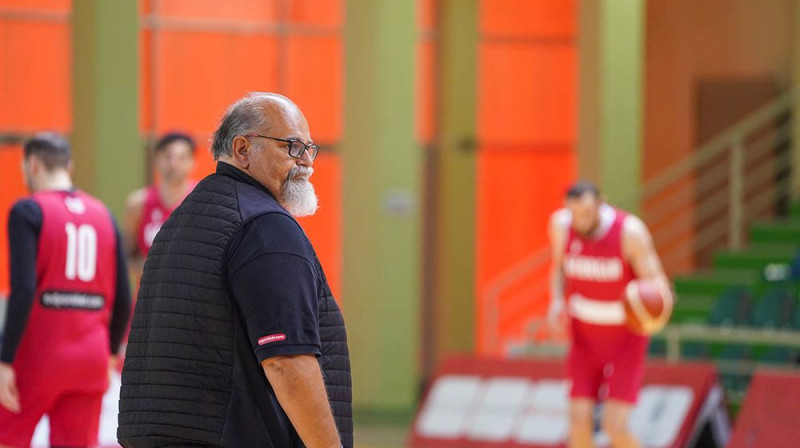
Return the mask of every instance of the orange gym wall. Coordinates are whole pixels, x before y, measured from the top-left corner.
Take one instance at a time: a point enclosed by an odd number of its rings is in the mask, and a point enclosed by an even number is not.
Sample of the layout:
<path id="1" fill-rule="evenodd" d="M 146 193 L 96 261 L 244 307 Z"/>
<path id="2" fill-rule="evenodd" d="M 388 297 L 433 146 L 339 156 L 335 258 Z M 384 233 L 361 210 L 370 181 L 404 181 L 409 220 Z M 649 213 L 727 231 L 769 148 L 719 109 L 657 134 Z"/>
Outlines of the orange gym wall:
<path id="1" fill-rule="evenodd" d="M 478 132 L 479 138 L 477 202 L 477 292 L 478 352 L 486 354 L 501 354 L 507 350 L 509 342 L 522 339 L 534 319 L 541 316 L 547 305 L 547 263 L 523 271 L 495 294 L 491 293 L 505 277 L 533 254 L 547 249 L 547 225 L 549 214 L 561 205 L 564 189 L 576 176 L 575 143 L 576 137 L 577 43 L 576 36 L 577 0 L 567 0 L 556 2 L 505 0 L 483 0 L 480 4 L 480 31 L 478 79 Z"/>
<path id="2" fill-rule="evenodd" d="M 236 0 L 223 3 L 216 0 L 148 0 L 140 2 L 142 18 L 140 78 L 141 82 L 142 132 L 153 137 L 170 130 L 181 129 L 195 135 L 199 145 L 193 176 L 198 179 L 213 171 L 215 165 L 208 151 L 208 141 L 227 105 L 250 91 L 275 91 L 291 97 L 304 112 L 311 128 L 312 138 L 324 148 L 315 163 L 314 182 L 322 205 L 317 215 L 301 220 L 318 253 L 335 294 L 339 291 L 341 272 L 341 166 L 335 147 L 341 140 L 342 118 L 343 50 L 342 46 L 343 0 Z"/>
<path id="3" fill-rule="evenodd" d="M 0 136 L 3 140 L 45 129 L 68 132 L 72 126 L 70 77 L 71 71 L 70 27 L 69 15 L 71 7 L 71 0 L 0 0 L 0 102 Z M 14 201 L 26 193 L 21 171 L 21 149 L 17 144 L 0 144 L 0 298 L 8 292 L 8 264 L 6 229 L 7 212 Z"/>
<path id="4" fill-rule="evenodd" d="M 642 156 L 642 175 L 645 182 L 672 165 L 690 155 L 698 143 L 696 89 L 700 80 L 772 78 L 781 89 L 789 85 L 791 73 L 790 60 L 787 56 L 792 53 L 792 0 L 759 1 L 755 0 L 732 0 L 724 2 L 698 2 L 691 0 L 652 0 L 647 3 L 644 135 L 644 148 Z M 696 231 L 693 227 L 694 199 L 694 179 L 688 176 L 685 183 L 673 193 L 689 205 L 677 219 L 668 220 L 660 226 L 651 228 L 657 248 L 668 271 L 674 273 L 689 271 L 695 267 L 692 249 Z M 679 225 L 681 233 L 670 241 L 659 237 L 666 227 Z M 657 204 L 656 200 L 643 204 L 644 218 Z"/>

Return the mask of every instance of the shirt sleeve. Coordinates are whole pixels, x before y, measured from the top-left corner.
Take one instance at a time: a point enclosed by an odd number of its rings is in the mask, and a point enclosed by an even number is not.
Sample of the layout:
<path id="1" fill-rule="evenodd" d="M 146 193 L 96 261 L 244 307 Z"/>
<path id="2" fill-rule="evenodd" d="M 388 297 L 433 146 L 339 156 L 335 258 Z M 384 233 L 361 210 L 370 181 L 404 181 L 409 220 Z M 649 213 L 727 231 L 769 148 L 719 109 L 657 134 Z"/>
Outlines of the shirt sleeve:
<path id="1" fill-rule="evenodd" d="M 114 229 L 116 241 L 116 255 L 117 263 L 115 300 L 113 305 L 112 314 L 109 325 L 109 333 L 111 354 L 116 355 L 127 330 L 132 311 L 131 296 L 128 274 L 123 242 L 120 230 L 115 220 L 114 222 Z"/>
<path id="2" fill-rule="evenodd" d="M 0 352 L 0 362 L 9 363 L 13 362 L 31 311 L 36 289 L 36 258 L 39 236 L 42 224 L 42 213 L 38 203 L 31 199 L 25 199 L 16 203 L 10 211 L 8 221 L 8 235 L 10 278 L 10 292 L 2 345 Z"/>
<path id="3" fill-rule="evenodd" d="M 305 237 L 298 225 L 291 218 L 278 214 L 267 214 L 254 219 L 244 226 L 235 248 L 229 257 L 228 270 L 229 287 L 240 309 L 253 350 L 259 362 L 274 356 L 301 354 L 313 354 L 320 357 L 320 342 L 318 312 L 318 280 L 313 264 L 308 258 Z"/>

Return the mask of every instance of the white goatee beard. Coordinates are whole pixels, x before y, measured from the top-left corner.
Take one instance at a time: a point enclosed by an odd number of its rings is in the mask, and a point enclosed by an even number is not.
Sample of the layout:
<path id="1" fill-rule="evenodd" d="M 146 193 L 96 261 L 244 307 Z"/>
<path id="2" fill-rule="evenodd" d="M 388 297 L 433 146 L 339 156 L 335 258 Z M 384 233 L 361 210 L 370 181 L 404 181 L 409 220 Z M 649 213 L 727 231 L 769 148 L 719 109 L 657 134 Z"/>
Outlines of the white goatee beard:
<path id="1" fill-rule="evenodd" d="M 283 185 L 281 193 L 281 204 L 289 213 L 295 217 L 301 217 L 314 215 L 318 208 L 318 199 L 313 185 L 308 179 L 313 173 L 313 168 L 307 167 L 295 166 L 290 172 L 288 178 Z"/>

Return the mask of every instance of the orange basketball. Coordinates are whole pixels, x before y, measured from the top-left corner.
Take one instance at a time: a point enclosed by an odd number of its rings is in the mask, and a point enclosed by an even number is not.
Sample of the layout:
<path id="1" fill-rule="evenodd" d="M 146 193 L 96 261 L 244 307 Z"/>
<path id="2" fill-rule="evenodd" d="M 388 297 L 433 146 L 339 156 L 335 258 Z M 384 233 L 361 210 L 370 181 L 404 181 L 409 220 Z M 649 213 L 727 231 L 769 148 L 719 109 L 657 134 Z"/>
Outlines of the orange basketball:
<path id="1" fill-rule="evenodd" d="M 652 280 L 633 280 L 627 285 L 624 300 L 624 305 L 626 316 L 626 324 L 634 332 L 644 335 L 650 335 L 663 329 L 669 320 L 672 310 L 673 301 L 671 292 L 665 287 Z"/>

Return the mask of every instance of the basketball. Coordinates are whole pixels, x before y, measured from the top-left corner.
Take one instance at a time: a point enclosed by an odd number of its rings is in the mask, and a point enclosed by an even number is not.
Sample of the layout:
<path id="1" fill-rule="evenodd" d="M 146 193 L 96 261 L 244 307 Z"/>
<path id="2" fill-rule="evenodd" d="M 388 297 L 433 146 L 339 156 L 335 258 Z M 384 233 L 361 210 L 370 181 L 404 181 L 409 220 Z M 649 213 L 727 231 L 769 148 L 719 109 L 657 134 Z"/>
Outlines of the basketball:
<path id="1" fill-rule="evenodd" d="M 669 320 L 672 310 L 673 301 L 671 292 L 654 281 L 648 280 L 633 280 L 627 285 L 624 300 L 624 305 L 627 326 L 636 333 L 644 335 L 650 335 L 663 329 Z"/>

